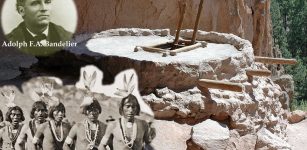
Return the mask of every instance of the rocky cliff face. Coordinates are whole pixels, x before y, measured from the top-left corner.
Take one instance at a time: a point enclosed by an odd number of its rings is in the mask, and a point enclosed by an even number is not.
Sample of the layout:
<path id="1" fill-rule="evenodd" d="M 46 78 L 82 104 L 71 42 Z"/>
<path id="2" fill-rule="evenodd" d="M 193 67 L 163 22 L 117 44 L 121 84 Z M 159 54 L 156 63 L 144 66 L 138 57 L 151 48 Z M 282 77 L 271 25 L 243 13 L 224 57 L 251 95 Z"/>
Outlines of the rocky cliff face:
<path id="1" fill-rule="evenodd" d="M 195 50 L 172 56 L 163 57 L 159 54 L 142 51 L 134 52 L 135 45 L 126 46 L 126 44 L 136 39 L 138 44 L 145 43 L 143 38 L 150 38 L 150 41 L 154 41 L 157 37 L 155 36 L 169 37 L 162 34 L 162 30 L 154 30 L 130 28 L 123 28 L 104 31 L 96 34 L 89 39 L 80 43 L 77 48 L 70 49 L 64 52 L 73 54 L 72 60 L 64 59 L 70 62 L 85 62 L 97 65 L 104 73 L 104 78 L 109 78 L 115 75 L 122 70 L 130 68 L 134 68 L 138 75 L 139 79 L 139 90 L 142 92 L 143 100 L 149 104 L 153 111 L 156 119 L 160 120 L 154 123 L 157 128 L 157 139 L 151 144 L 157 149 L 180 149 L 184 150 L 219 149 L 235 149 L 239 150 L 252 149 L 291 149 L 291 147 L 286 141 L 287 137 L 286 133 L 288 100 L 284 97 L 289 97 L 288 92 L 279 86 L 288 83 L 287 80 L 281 80 L 279 84 L 274 83 L 271 78 L 255 76 L 250 81 L 246 73 L 246 69 L 267 69 L 265 65 L 261 63 L 254 62 L 253 48 L 250 42 L 232 34 L 198 31 L 199 40 L 207 42 L 208 48 L 201 49 L 202 51 Z M 245 89 L 241 92 L 236 92 L 217 89 L 205 89 L 197 85 L 198 79 L 209 79 L 241 84 Z M 234 47 L 238 53 L 233 52 L 229 53 L 223 51 L 223 55 L 214 55 L 214 59 L 206 56 L 215 53 L 209 50 L 211 44 L 228 44 Z M 192 30 L 182 30 L 181 34 L 183 38 L 191 37 Z M 64 55 L 60 55 L 53 62 L 57 62 L 62 65 L 59 59 Z M 193 58 L 193 61 L 185 61 L 185 57 Z M 201 54 L 203 50 L 208 54 Z M 81 57 L 86 54 L 89 57 Z M 201 59 L 197 59 L 199 55 L 201 55 Z M 83 36 L 76 39 L 83 39 Z M 122 38 L 125 42 L 119 40 Z M 225 52 L 228 56 L 224 56 Z"/>
<path id="2" fill-rule="evenodd" d="M 93 1 L 75 0 L 79 15 L 78 33 L 91 32 L 95 32 L 113 28 L 129 27 L 148 28 L 154 29 L 159 28 L 170 28 L 173 33 L 176 28 L 179 18 L 180 10 L 179 8 L 180 0 L 128 0 L 95 0 Z M 271 37 L 270 4 L 270 0 L 205 0 L 200 22 L 199 27 L 200 30 L 209 31 L 214 31 L 226 33 L 232 33 L 253 43 L 254 50 L 254 54 L 258 56 L 272 56 Z M 183 24 L 183 29 L 188 28 L 192 29 L 193 28 L 198 8 L 199 0 L 188 0 L 187 5 L 186 12 Z"/>

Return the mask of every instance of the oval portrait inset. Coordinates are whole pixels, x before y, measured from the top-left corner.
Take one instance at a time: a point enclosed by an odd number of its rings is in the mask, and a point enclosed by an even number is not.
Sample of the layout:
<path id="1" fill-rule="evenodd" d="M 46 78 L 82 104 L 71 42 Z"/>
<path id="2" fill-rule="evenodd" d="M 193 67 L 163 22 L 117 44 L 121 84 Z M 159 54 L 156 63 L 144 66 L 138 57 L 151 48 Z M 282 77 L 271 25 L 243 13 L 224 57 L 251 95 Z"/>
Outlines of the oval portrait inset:
<path id="1" fill-rule="evenodd" d="M 60 50 L 65 47 L 73 47 L 77 44 L 70 41 L 74 32 L 75 32 L 77 25 L 77 11 L 73 0 L 6 0 L 3 5 L 1 18 L 2 28 L 7 40 L 2 43 L 2 47 L 13 47 L 17 48 L 26 53 L 37 56 L 47 56 L 56 52 Z"/>

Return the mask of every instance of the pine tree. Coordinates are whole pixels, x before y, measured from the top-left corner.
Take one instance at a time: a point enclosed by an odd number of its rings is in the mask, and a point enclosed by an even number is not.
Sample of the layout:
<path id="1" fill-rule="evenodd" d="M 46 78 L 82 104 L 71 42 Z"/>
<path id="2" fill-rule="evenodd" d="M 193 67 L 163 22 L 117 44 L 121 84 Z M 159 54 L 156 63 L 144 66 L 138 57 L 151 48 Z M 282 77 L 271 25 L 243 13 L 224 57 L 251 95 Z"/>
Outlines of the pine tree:
<path id="1" fill-rule="evenodd" d="M 307 101 L 307 67 L 307 40 L 306 35 L 307 19 L 307 4 L 306 0 L 271 0 L 271 14 L 273 30 L 273 36 L 274 46 L 278 46 L 282 53 L 283 57 L 290 58 L 294 57 L 298 60 L 298 64 L 294 66 L 285 66 L 286 73 L 292 74 L 295 84 L 295 100 L 303 104 L 299 101 Z"/>

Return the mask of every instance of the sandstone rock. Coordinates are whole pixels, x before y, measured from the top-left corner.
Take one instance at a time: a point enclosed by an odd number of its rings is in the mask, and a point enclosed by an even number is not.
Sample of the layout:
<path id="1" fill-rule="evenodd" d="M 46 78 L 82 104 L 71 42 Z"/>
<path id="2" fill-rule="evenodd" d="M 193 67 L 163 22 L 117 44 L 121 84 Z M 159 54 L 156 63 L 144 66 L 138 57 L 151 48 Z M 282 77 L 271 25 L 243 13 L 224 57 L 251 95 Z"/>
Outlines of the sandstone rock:
<path id="1" fill-rule="evenodd" d="M 175 99 L 175 95 L 170 93 L 166 94 L 161 97 L 166 101 L 171 101 Z"/>
<path id="2" fill-rule="evenodd" d="M 232 130 L 231 129 L 230 134 L 229 144 L 228 144 L 226 149 L 229 150 L 251 150 L 255 149 L 256 142 L 257 140 L 257 136 L 254 134 L 248 134 L 244 136 L 240 136 L 238 132 L 234 130 Z"/>
<path id="3" fill-rule="evenodd" d="M 133 27 L 157 29 L 160 28 L 171 28 L 172 33 L 174 33 L 178 20 L 180 12 L 179 5 L 180 0 L 169 0 L 166 4 L 164 0 L 157 0 L 153 1 L 149 0 L 129 0 L 131 1 L 119 0 L 114 1 L 110 0 L 91 1 L 75 0 L 78 11 L 78 33 L 91 32 L 95 32 L 108 29 L 124 27 Z M 271 45 L 272 41 L 271 30 L 269 5 L 270 1 L 255 1 L 251 0 L 243 1 L 238 0 L 216 1 L 205 0 L 199 25 L 199 29 L 209 31 L 214 31 L 228 33 L 232 33 L 237 35 L 252 42 L 255 49 L 255 54 L 259 56 L 272 56 L 272 50 Z M 186 12 L 183 24 L 183 29 L 192 29 L 196 18 L 199 0 L 192 0 L 187 2 Z"/>
<path id="4" fill-rule="evenodd" d="M 172 121 L 168 121 L 156 120 L 153 125 L 156 129 L 156 136 L 154 140 L 152 141 L 151 145 L 152 145 L 154 149 L 161 150 L 165 149 L 166 150 L 186 150 L 187 148 L 186 141 L 191 138 L 191 126 L 187 125 L 178 124 L 178 123 Z"/>
<path id="5" fill-rule="evenodd" d="M 205 108 L 202 94 L 201 94 L 199 89 L 195 88 L 191 89 L 188 90 L 183 92 L 177 93 L 167 88 L 164 88 L 160 89 L 156 89 L 155 93 L 160 96 L 156 96 L 156 95 L 152 93 L 148 95 L 143 96 L 144 101 L 150 105 L 154 112 L 156 118 L 164 119 L 185 118 L 190 118 L 190 117 L 194 118 L 198 117 L 202 118 L 200 114 L 204 111 Z"/>
<path id="6" fill-rule="evenodd" d="M 171 92 L 169 90 L 166 86 L 165 88 L 161 89 L 156 89 L 156 92 L 157 96 L 161 98 L 165 95 Z"/>
<path id="7" fill-rule="evenodd" d="M 278 150 L 290 150 L 291 148 L 291 147 L 288 143 L 272 133 L 266 129 L 264 127 L 257 132 L 257 143 L 255 149 L 261 149 Z"/>
<path id="8" fill-rule="evenodd" d="M 231 34 L 227 34 L 215 32 L 209 32 L 198 30 L 197 34 L 198 40 L 204 41 L 208 41 L 216 43 L 225 43 L 230 44 L 237 48 L 238 50 L 243 52 L 244 56 L 244 58 L 237 57 L 235 56 L 231 58 L 225 59 L 222 62 L 218 63 L 214 63 L 217 64 L 217 68 L 213 67 L 214 69 L 220 68 L 218 67 L 227 68 L 224 64 L 223 66 L 222 63 L 231 64 L 230 66 L 235 65 L 235 64 L 239 66 L 245 67 L 246 66 L 250 66 L 253 62 L 254 57 L 253 48 L 250 42 L 246 40 L 243 40 L 239 37 Z M 191 37 L 192 36 L 194 31 L 190 29 L 185 29 L 187 30 L 183 30 L 180 32 L 182 37 L 187 38 Z M 232 59 L 236 60 L 240 60 L 241 62 L 236 61 L 232 61 Z"/>
<path id="9" fill-rule="evenodd" d="M 304 111 L 298 110 L 296 110 L 288 114 L 288 121 L 291 123 L 297 123 L 305 119 L 306 117 L 306 113 Z"/>
<path id="10" fill-rule="evenodd" d="M 203 63 L 200 67 L 200 71 L 199 75 L 200 73 L 200 78 L 213 79 L 214 79 L 214 74 L 215 76 L 214 69 L 207 63 Z"/>
<path id="11" fill-rule="evenodd" d="M 175 57 L 167 57 L 167 59 L 162 58 L 152 59 L 157 56 L 153 53 L 143 52 L 134 52 L 134 47 L 130 51 L 130 46 L 123 49 L 120 45 L 116 46 L 108 43 L 109 48 L 102 50 L 98 50 L 97 48 L 100 43 L 111 38 L 117 38 L 113 40 L 127 39 L 127 36 L 120 36 L 119 32 L 124 32 L 128 34 L 131 31 L 143 33 L 149 29 L 135 29 L 122 28 L 120 29 L 114 29 L 101 32 L 95 38 L 90 40 L 85 43 L 80 43 L 79 47 L 86 47 L 89 49 L 79 49 L 77 50 L 89 51 L 98 52 L 102 55 L 96 54 L 92 61 L 99 59 L 99 64 L 103 64 L 102 71 L 107 73 L 103 75 L 107 79 L 111 78 L 124 69 L 133 68 L 135 69 L 140 79 L 139 85 L 141 93 L 148 94 L 152 93 L 156 87 L 167 87 L 175 91 L 182 91 L 194 88 L 200 78 L 222 79 L 229 80 L 236 76 L 236 82 L 243 82 L 247 79 L 241 77 L 242 69 L 252 64 L 253 60 L 253 49 L 250 42 L 234 35 L 214 32 L 206 32 L 200 31 L 199 40 L 210 40 L 215 43 L 208 43 L 208 45 L 217 46 L 227 46 L 227 50 L 224 54 L 220 51 L 211 55 L 205 55 L 209 58 L 202 57 L 198 57 L 206 54 L 201 54 L 194 51 L 184 52 L 181 56 Z M 149 38 L 159 39 L 161 41 L 169 41 L 169 37 L 161 37 L 156 35 Z M 139 44 L 141 39 L 149 39 L 148 36 L 131 36 L 132 40 L 138 38 Z M 188 36 L 192 34 L 191 30 L 182 30 L 182 37 Z M 107 50 L 110 48 L 115 48 L 122 49 L 112 54 Z M 75 52 L 75 49 L 68 50 L 79 58 L 80 53 Z M 161 93 L 162 91 L 156 95 L 161 98 Z M 155 34 L 154 30 L 147 31 Z M 210 50 L 211 46 L 207 46 L 208 50 Z M 149 60 L 143 61 L 146 58 L 150 58 Z M 133 44 L 136 41 L 130 40 Z M 189 54 L 189 58 L 184 56 Z M 118 62 L 122 62 L 119 67 Z M 170 99 L 169 95 L 166 99 Z M 225 51 L 225 48 L 220 49 Z M 216 59 L 213 64 L 213 59 Z M 238 46 L 239 49 L 234 48 Z"/>
<path id="12" fill-rule="evenodd" d="M 165 119 L 170 119 L 179 118 L 189 120 L 197 120 L 197 118 L 211 118 L 220 122 L 228 122 L 232 129 L 234 129 L 238 132 L 240 136 L 244 136 L 248 134 L 255 134 L 261 127 L 266 126 L 266 128 L 278 133 L 277 135 L 284 139 L 286 124 L 282 123 L 286 121 L 284 117 L 285 113 L 281 107 L 282 106 L 279 102 L 278 96 L 280 96 L 282 92 L 277 92 L 280 90 L 279 86 L 261 78 L 255 78 L 254 81 L 257 82 L 257 86 L 251 88 L 252 94 L 244 94 L 218 90 L 210 89 L 211 99 L 201 93 L 197 92 L 199 89 L 193 87 L 193 92 L 187 91 L 178 93 L 166 88 L 156 89 L 156 91 L 164 91 L 163 94 L 171 93 L 175 93 L 175 100 L 169 101 L 163 100 L 164 102 L 168 102 L 171 107 L 165 107 L 158 110 L 154 110 L 156 116 L 162 117 Z M 144 96 L 145 101 L 149 102 L 152 107 L 161 103 L 159 102 L 154 103 L 155 98 L 150 99 L 150 96 Z M 277 95 L 273 97 L 269 94 L 265 95 L 265 93 L 273 93 Z M 264 88 L 266 92 L 262 92 Z"/>
<path id="13" fill-rule="evenodd" d="M 230 135 L 228 127 L 224 124 L 219 123 L 210 119 L 207 120 L 194 126 L 193 125 L 192 134 L 192 138 L 193 142 L 202 148 L 207 150 L 220 149 L 225 149 L 227 146 L 228 140 L 229 142 Z"/>
<path id="14" fill-rule="evenodd" d="M 155 118 L 161 119 L 165 119 L 174 118 L 175 115 L 177 111 L 168 106 L 169 107 L 167 107 L 163 110 L 154 111 L 154 114 Z"/>
<path id="15" fill-rule="evenodd" d="M 294 82 L 291 75 L 283 75 L 277 78 L 273 78 L 273 81 L 280 86 L 283 91 L 286 91 L 289 96 L 290 100 L 290 104 L 293 99 L 294 93 Z"/>
<path id="16" fill-rule="evenodd" d="M 290 99 L 286 91 L 283 91 L 279 98 L 280 103 L 282 104 L 282 108 L 286 110 L 289 110 L 290 108 Z"/>
<path id="17" fill-rule="evenodd" d="M 171 104 L 164 101 L 162 100 L 164 99 L 156 97 L 153 93 L 149 94 L 151 95 L 143 96 L 143 100 L 150 104 L 152 109 L 155 111 L 155 110 L 159 110 L 163 109 Z"/>

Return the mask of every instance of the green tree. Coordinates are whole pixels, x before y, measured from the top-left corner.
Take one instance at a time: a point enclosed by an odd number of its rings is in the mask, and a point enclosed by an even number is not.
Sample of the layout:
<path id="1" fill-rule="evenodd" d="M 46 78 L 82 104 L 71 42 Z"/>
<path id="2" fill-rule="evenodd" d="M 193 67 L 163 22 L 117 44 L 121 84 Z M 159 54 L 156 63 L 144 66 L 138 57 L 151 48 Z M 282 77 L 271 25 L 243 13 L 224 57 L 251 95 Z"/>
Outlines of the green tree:
<path id="1" fill-rule="evenodd" d="M 306 0 L 271 0 L 271 14 L 273 30 L 273 36 L 274 46 L 278 46 L 284 56 L 282 57 L 290 58 L 294 57 L 298 60 L 298 64 L 294 66 L 285 66 L 286 73 L 292 74 L 295 84 L 295 98 L 296 104 L 306 104 L 307 98 L 307 62 L 307 40 L 306 35 L 307 19 L 307 4 Z"/>

